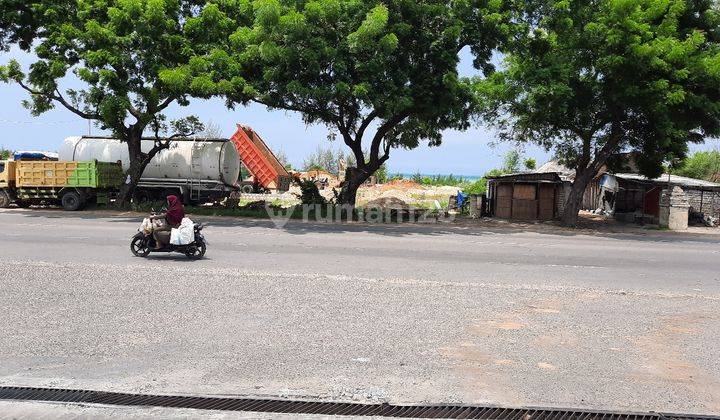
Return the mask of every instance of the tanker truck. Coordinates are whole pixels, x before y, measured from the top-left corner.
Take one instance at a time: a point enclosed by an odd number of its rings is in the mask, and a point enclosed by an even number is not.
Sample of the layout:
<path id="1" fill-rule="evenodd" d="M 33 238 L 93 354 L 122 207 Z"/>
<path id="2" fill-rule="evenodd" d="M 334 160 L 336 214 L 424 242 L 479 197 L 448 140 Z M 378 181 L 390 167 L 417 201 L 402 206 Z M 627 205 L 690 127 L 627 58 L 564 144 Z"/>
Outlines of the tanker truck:
<path id="1" fill-rule="evenodd" d="M 159 151 L 146 167 L 138 185 L 133 199 L 139 201 L 160 200 L 171 194 L 178 195 L 187 204 L 197 204 L 211 202 L 227 197 L 233 192 L 238 191 L 238 179 L 240 171 L 240 158 L 237 150 L 233 143 L 226 139 L 172 139 L 169 148 Z M 126 173 L 129 167 L 129 152 L 126 144 L 115 138 L 82 136 L 66 138 L 59 149 L 59 157 L 60 161 L 81 161 L 96 160 L 106 162 L 119 162 Z M 153 146 L 155 140 L 151 138 L 142 139 L 142 150 L 147 153 Z"/>

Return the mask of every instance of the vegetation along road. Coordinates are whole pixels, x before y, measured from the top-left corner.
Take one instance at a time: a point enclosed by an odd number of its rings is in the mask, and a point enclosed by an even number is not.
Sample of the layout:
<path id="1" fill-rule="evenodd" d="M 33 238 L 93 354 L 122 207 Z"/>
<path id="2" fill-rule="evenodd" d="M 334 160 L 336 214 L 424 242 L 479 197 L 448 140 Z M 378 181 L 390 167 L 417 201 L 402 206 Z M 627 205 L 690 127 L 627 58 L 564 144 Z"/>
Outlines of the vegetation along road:
<path id="1" fill-rule="evenodd" d="M 717 262 L 720 253 L 717 238 L 679 236 L 661 232 L 644 235 L 590 235 L 560 231 L 553 233 L 413 226 L 323 225 L 292 222 L 278 230 L 267 221 L 213 219 L 205 232 L 210 244 L 206 260 L 190 261 L 180 254 L 144 259 L 132 257 L 127 246 L 140 221 L 136 216 L 108 217 L 109 213 L 3 210 L 0 237 L 0 326 L 0 384 L 49 386 L 142 392 L 197 394 L 230 394 L 402 402 L 455 402 L 711 413 L 720 411 L 720 271 Z"/>

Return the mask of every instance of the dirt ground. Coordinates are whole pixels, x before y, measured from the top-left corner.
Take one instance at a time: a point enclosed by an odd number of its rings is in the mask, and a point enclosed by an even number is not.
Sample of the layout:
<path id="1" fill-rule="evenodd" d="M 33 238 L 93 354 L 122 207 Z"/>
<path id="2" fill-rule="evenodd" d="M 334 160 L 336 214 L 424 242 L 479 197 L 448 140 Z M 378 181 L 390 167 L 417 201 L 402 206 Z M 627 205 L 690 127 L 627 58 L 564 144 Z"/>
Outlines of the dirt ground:
<path id="1" fill-rule="evenodd" d="M 444 208 L 447 207 L 449 196 L 456 195 L 460 188 L 451 186 L 425 186 L 412 181 L 403 179 L 405 180 L 397 180 L 382 184 L 363 186 L 358 190 L 357 201 L 357 206 L 363 206 L 369 202 L 384 198 L 392 198 L 400 200 L 410 206 L 422 208 L 436 208 L 435 201 Z M 322 195 L 329 199 L 333 197 L 333 192 L 332 188 L 327 188 L 321 191 Z M 297 192 L 292 187 L 289 193 Z"/>

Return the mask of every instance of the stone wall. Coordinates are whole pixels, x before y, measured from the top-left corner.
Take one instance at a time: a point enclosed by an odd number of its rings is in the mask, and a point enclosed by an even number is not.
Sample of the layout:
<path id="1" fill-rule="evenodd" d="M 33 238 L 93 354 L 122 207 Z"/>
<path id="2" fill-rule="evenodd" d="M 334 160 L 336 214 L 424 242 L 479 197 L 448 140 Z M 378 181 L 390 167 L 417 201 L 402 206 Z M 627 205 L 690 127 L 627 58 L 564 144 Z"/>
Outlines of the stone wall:
<path id="1" fill-rule="evenodd" d="M 686 188 L 684 190 L 690 206 L 694 211 L 706 214 L 712 216 L 720 216 L 720 192 L 704 191 Z"/>

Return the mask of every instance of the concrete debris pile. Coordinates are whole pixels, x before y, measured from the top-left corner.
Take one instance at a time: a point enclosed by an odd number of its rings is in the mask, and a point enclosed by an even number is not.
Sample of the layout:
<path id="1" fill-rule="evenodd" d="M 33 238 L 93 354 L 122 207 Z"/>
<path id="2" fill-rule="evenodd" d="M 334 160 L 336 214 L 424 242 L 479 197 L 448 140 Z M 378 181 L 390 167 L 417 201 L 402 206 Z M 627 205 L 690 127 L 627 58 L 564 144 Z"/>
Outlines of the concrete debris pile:
<path id="1" fill-rule="evenodd" d="M 371 202 L 380 198 L 397 198 L 408 205 L 418 207 L 431 207 L 435 201 L 446 203 L 449 197 L 457 194 L 460 188 L 451 186 L 427 186 L 419 184 L 410 180 L 395 180 L 384 184 L 375 186 L 363 187 L 358 191 L 358 202 L 360 205 Z"/>
<path id="2" fill-rule="evenodd" d="M 716 227 L 720 226 L 720 217 L 706 214 L 696 211 L 691 207 L 689 214 L 689 225 L 712 227 Z"/>

